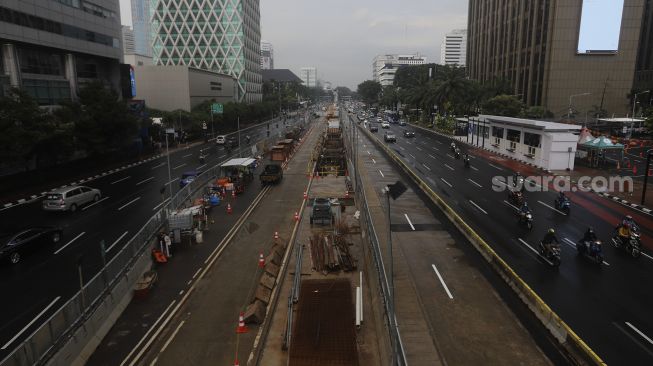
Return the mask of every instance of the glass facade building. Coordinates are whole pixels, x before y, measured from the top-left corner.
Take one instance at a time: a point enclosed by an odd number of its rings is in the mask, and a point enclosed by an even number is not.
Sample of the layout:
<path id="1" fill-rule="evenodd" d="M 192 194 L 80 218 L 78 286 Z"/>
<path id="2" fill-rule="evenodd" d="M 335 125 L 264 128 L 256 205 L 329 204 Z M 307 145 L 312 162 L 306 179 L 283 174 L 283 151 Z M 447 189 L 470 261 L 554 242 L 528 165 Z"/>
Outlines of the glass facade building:
<path id="1" fill-rule="evenodd" d="M 238 89 L 237 100 L 245 102 L 256 102 L 261 100 L 260 45 L 260 17 L 259 0 L 149 0 L 153 12 L 151 23 L 152 50 L 155 65 L 184 65 L 230 75 L 237 79 Z"/>

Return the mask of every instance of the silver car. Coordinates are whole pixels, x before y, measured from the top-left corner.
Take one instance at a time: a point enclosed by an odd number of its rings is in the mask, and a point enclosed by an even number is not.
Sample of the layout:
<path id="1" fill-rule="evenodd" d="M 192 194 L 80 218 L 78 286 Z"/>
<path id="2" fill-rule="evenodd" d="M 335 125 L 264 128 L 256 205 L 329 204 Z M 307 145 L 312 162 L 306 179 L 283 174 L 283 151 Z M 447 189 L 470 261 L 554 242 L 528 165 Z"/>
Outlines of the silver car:
<path id="1" fill-rule="evenodd" d="M 47 193 L 43 202 L 43 209 L 47 211 L 69 211 L 74 212 L 82 206 L 91 202 L 96 202 L 100 200 L 101 196 L 100 190 L 84 186 L 70 186 L 72 187 L 60 188 Z"/>

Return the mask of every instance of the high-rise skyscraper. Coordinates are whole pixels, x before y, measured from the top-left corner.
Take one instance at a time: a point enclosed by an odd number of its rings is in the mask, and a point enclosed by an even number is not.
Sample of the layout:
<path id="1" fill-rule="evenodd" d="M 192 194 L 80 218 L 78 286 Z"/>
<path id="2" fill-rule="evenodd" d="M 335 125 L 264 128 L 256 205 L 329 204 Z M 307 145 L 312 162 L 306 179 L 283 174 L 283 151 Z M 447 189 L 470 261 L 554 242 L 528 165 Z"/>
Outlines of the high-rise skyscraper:
<path id="1" fill-rule="evenodd" d="M 144 56 L 152 57 L 151 31 L 150 26 L 151 12 L 150 3 L 157 0 L 131 0 L 131 4 L 132 22 L 134 38 L 134 53 Z"/>
<path id="2" fill-rule="evenodd" d="M 563 1 L 535 0 L 531 1 L 509 0 L 469 0 L 467 66 L 470 78 L 485 82 L 491 82 L 496 79 L 504 79 L 511 84 L 514 94 L 518 96 L 529 106 L 543 106 L 557 116 L 565 115 L 571 110 L 578 111 L 581 115 L 590 114 L 598 107 L 618 116 L 630 115 L 632 111 L 632 90 L 637 89 L 635 75 L 639 76 L 640 82 L 645 85 L 646 69 L 651 70 L 653 62 L 646 62 L 646 50 L 650 51 L 651 29 L 644 28 L 651 16 L 651 0 L 607 0 L 603 1 L 585 0 Z M 653 73 L 649 70 L 648 75 L 653 79 Z"/>
<path id="3" fill-rule="evenodd" d="M 466 29 L 459 29 L 451 31 L 444 36 L 441 46 L 441 64 L 446 65 L 450 65 L 465 66 L 466 56 L 467 33 Z"/>
<path id="4" fill-rule="evenodd" d="M 271 43 L 263 40 L 261 42 L 261 69 L 264 70 L 274 69 L 274 54 L 273 47 Z"/>
<path id="5" fill-rule="evenodd" d="M 314 67 L 302 67 L 300 71 L 299 72 L 299 78 L 302 79 L 302 84 L 310 88 L 313 88 L 317 86 L 317 69 Z"/>
<path id="6" fill-rule="evenodd" d="M 134 33 L 131 27 L 123 25 L 122 28 L 123 54 L 133 54 L 135 49 L 134 40 Z"/>
<path id="7" fill-rule="evenodd" d="M 261 87 L 262 80 L 260 70 L 260 17 L 259 0 L 208 0 L 201 2 L 194 0 L 154 0 L 152 22 L 153 57 L 155 65 L 186 65 L 201 69 L 209 70 L 230 75 L 237 79 L 238 89 L 237 101 L 256 102 L 262 100 Z"/>
<path id="8" fill-rule="evenodd" d="M 393 84 L 396 72 L 399 67 L 407 65 L 421 65 L 426 63 L 426 57 L 420 56 L 419 54 L 407 55 L 385 54 L 387 55 L 379 55 L 374 58 L 372 66 L 373 68 L 373 80 L 378 82 L 383 86 L 388 86 Z"/>

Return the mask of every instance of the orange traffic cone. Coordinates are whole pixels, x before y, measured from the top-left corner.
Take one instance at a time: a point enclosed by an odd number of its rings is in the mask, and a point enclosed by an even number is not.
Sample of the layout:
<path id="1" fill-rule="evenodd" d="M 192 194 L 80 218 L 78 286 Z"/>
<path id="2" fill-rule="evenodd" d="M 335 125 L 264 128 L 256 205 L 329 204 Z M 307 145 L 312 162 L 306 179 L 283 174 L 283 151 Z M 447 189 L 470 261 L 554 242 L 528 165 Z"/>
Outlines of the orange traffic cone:
<path id="1" fill-rule="evenodd" d="M 637 166 L 635 165 L 633 165 L 632 171 L 633 175 L 636 175 L 637 173 Z"/>
<path id="2" fill-rule="evenodd" d="M 236 359 L 234 365 L 235 366 L 239 366 L 239 362 L 238 359 Z"/>
<path id="3" fill-rule="evenodd" d="M 274 233 L 274 239 L 277 240 L 279 239 L 279 234 L 276 230 Z"/>
<path id="4" fill-rule="evenodd" d="M 258 263 L 259 268 L 264 268 L 265 266 L 265 260 L 263 256 L 263 253 L 260 253 Z"/>
<path id="5" fill-rule="evenodd" d="M 227 206 L 226 211 L 227 209 L 227 214 L 232 214 L 232 208 L 230 204 L 228 202 Z"/>
<path id="6" fill-rule="evenodd" d="M 299 221 L 299 217 L 298 212 L 295 212 L 294 215 L 294 219 L 295 221 Z"/>
<path id="7" fill-rule="evenodd" d="M 237 330 L 236 328 L 236 333 L 241 334 L 246 333 L 248 332 L 248 328 L 245 326 L 244 319 L 244 314 L 242 311 L 239 316 L 239 320 Z"/>

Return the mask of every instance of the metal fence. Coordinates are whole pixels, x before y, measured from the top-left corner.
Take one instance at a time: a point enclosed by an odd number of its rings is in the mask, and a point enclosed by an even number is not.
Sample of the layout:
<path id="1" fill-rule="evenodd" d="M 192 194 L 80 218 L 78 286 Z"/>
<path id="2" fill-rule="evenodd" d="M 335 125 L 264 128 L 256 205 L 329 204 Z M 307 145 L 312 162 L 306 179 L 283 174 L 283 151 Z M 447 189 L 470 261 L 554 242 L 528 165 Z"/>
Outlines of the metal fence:
<path id="1" fill-rule="evenodd" d="M 129 273 L 137 261 L 144 253 L 166 222 L 169 212 L 191 202 L 196 194 L 201 194 L 201 189 L 211 180 L 217 178 L 220 172 L 220 163 L 205 171 L 193 181 L 175 193 L 169 201 L 147 221 L 144 225 L 110 261 L 75 294 L 53 314 L 35 331 L 26 338 L 22 343 L 0 362 L 0 366 L 19 366 L 44 364 L 62 347 L 96 310 L 103 300 Z M 266 143 L 277 138 L 273 136 L 265 139 Z M 126 289 L 131 292 L 131 287 Z"/>
<path id="2" fill-rule="evenodd" d="M 365 227 L 368 235 L 365 236 L 371 249 L 374 260 L 375 267 L 379 281 L 385 312 L 386 324 L 388 324 L 388 332 L 393 344 L 396 342 L 396 347 L 393 353 L 393 365 L 404 366 L 408 365 L 402 341 L 398 327 L 393 327 L 392 324 L 396 324 L 396 318 L 391 299 L 389 279 L 386 271 L 380 244 L 371 214 L 369 208 L 366 195 L 360 175 L 358 167 L 356 154 L 358 142 L 355 139 L 358 131 L 354 132 L 356 128 L 356 122 L 352 120 L 349 116 L 346 122 L 353 122 L 344 124 L 345 132 L 348 137 L 346 144 L 348 145 L 347 154 L 349 155 L 353 173 L 356 201 L 359 203 L 361 228 Z"/>

